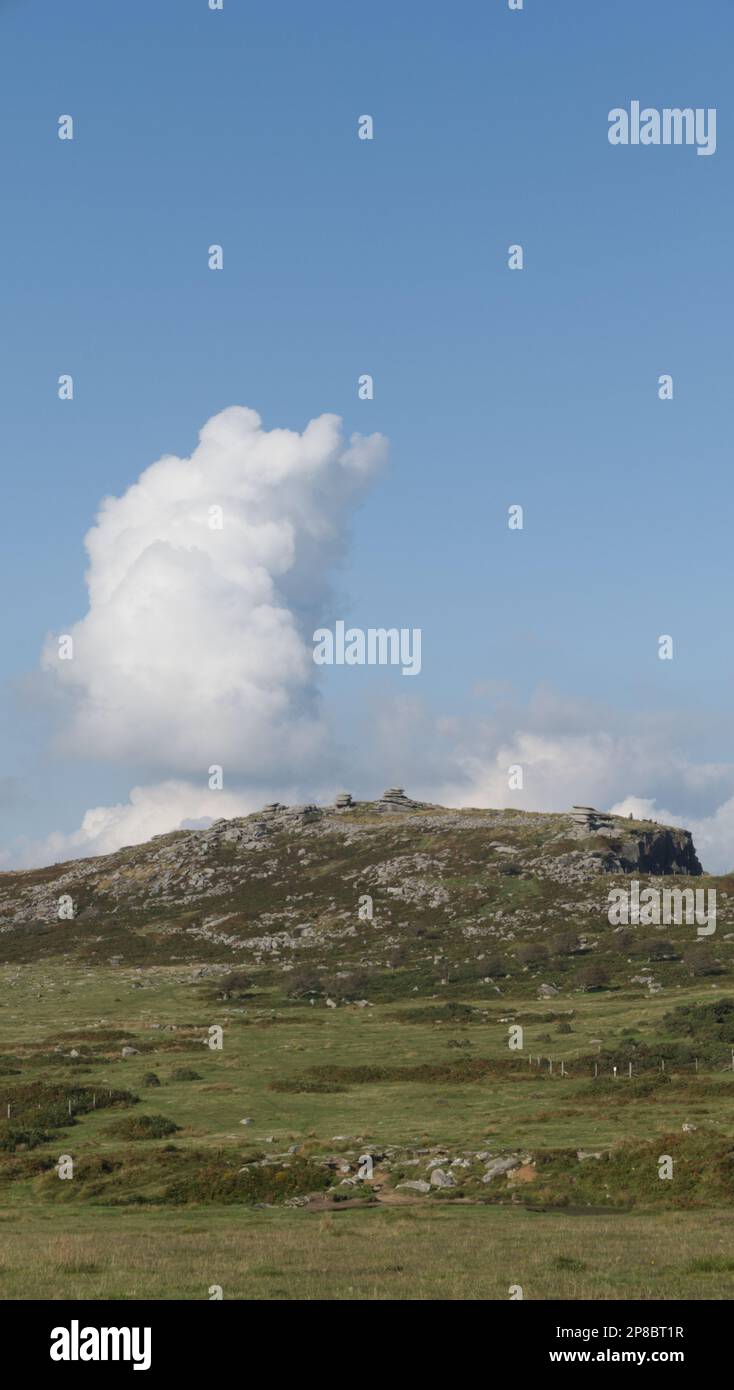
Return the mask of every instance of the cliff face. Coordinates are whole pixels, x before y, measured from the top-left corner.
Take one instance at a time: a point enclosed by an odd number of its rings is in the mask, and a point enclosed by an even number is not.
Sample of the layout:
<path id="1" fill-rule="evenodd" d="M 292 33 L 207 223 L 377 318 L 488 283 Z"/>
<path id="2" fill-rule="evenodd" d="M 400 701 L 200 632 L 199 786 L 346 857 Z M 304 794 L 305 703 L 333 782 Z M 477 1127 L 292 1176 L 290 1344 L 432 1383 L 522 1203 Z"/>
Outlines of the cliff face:
<path id="1" fill-rule="evenodd" d="M 561 882 L 585 882 L 598 873 L 618 874 L 671 875 L 697 876 L 704 873 L 689 831 L 650 822 L 637 822 L 587 807 L 574 807 L 565 822 L 567 828 L 549 841 L 538 871 L 543 876 Z"/>
<path id="2" fill-rule="evenodd" d="M 664 874 L 701 875 L 703 871 L 689 831 L 665 827 L 660 827 L 630 837 L 623 842 L 620 851 L 621 866 L 624 872 L 631 872 L 637 869 L 644 874 Z"/>
<path id="3" fill-rule="evenodd" d="M 681 875 L 686 876 L 701 875 L 703 870 L 697 856 L 690 832 L 674 828 L 659 826 L 629 831 L 622 821 L 617 830 L 573 837 L 573 846 L 562 834 L 549 842 L 539 860 L 529 862 L 528 867 L 539 877 L 562 883 L 589 883 L 599 874 Z"/>

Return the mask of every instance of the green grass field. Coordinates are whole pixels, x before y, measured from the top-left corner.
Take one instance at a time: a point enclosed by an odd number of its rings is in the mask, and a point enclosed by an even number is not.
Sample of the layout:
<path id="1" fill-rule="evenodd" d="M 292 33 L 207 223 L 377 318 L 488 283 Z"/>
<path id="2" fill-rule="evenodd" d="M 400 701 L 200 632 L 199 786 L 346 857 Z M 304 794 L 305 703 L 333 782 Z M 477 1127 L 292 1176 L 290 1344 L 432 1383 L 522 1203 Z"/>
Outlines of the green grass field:
<path id="1" fill-rule="evenodd" d="M 1 1295 L 7 1299 L 209 1299 L 212 1285 L 220 1285 L 223 1298 L 297 1300 L 509 1300 L 511 1285 L 521 1285 L 525 1299 L 731 1299 L 734 1289 L 734 1246 L 730 1212 L 672 1212 L 664 1215 L 571 1216 L 514 1209 L 423 1204 L 392 1209 L 380 1208 L 312 1214 L 304 1210 L 253 1211 L 242 1207 L 171 1212 L 162 1210 L 129 1211 L 19 1207 L 3 1217 L 0 1262 Z"/>
<path id="2" fill-rule="evenodd" d="M 683 1004 L 721 999 L 722 988 L 702 981 L 650 998 L 638 989 L 558 996 L 550 1008 L 536 1000 L 463 996 L 477 1010 L 464 1021 L 444 1020 L 443 998 L 430 1002 L 441 1021 L 421 1017 L 426 1000 L 378 1003 L 366 1008 L 291 1003 L 273 987 L 252 990 L 244 1000 L 223 1002 L 190 966 L 84 967 L 57 959 L 0 971 L 0 1090 L 5 1137 L 0 1155 L 0 1294 L 6 1298 L 209 1298 L 211 1286 L 221 1286 L 224 1297 L 255 1299 L 510 1299 L 510 1286 L 521 1285 L 525 1298 L 730 1298 L 734 1285 L 734 1240 L 729 1181 L 729 1145 L 734 1132 L 734 1074 L 718 1065 L 669 1063 L 665 1073 L 593 1081 L 589 1060 L 637 1041 L 665 1050 L 664 1015 Z M 282 1172 L 301 1162 L 307 1179 L 328 1154 L 353 1158 L 369 1147 L 396 1150 L 374 1198 L 367 1183 L 342 1188 L 336 1173 L 308 1206 L 282 1205 L 275 1188 L 263 1190 L 261 1204 L 236 1200 L 237 1173 L 262 1156 L 282 1155 Z M 449 1193 L 396 1191 L 396 1178 L 423 1175 L 427 1150 L 444 1145 L 447 1161 L 472 1151 L 526 1151 L 537 1168 L 527 1186 L 463 1182 Z M 163 1117 L 178 1128 L 159 1138 L 134 1138 L 140 1116 Z M 508 1051 L 508 1017 L 525 1023 L 522 1053 Z M 612 1151 L 613 1162 L 568 1160 L 575 1149 Z M 661 1153 L 674 1153 L 674 1180 L 660 1181 L 656 1164 Z M 62 1181 L 54 1167 L 62 1154 L 74 1159 L 74 1178 Z M 211 1025 L 224 1029 L 221 1052 L 206 1045 Z M 75 1114 L 76 1097 L 92 1094 L 95 1107 Z M 31 1130 L 35 1107 L 46 1125 L 46 1139 Z M 109 1106 L 109 1091 L 139 1097 Z M 276 1162 L 256 1171 L 276 1180 Z M 559 1031 L 558 1016 L 570 1018 L 572 1032 Z M 476 1079 L 461 1079 L 468 1064 L 477 1065 Z M 123 1045 L 138 1051 L 123 1060 Z M 145 1085 L 151 1071 L 161 1084 Z"/>

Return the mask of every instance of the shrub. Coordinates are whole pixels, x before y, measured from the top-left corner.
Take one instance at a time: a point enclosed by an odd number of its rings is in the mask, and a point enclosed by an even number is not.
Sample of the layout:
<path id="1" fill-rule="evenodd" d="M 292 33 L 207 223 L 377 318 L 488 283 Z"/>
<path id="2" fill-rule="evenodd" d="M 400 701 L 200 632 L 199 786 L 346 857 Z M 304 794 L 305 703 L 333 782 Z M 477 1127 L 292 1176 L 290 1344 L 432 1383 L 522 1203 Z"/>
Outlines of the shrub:
<path id="1" fill-rule="evenodd" d="M 366 970 L 357 970 L 340 977 L 336 976 L 326 979 L 323 986 L 326 993 L 337 1001 L 347 1001 L 364 998 L 369 988 L 370 976 Z"/>
<path id="2" fill-rule="evenodd" d="M 722 973 L 723 967 L 709 946 L 699 945 L 688 950 L 684 956 L 684 961 L 692 977 L 698 977 L 714 975 Z"/>
<path id="3" fill-rule="evenodd" d="M 289 1094 L 318 1094 L 339 1093 L 345 1090 L 345 1086 L 336 1082 L 313 1080 L 302 1078 L 277 1080 L 270 1083 L 268 1089 L 274 1092 Z"/>
<path id="4" fill-rule="evenodd" d="M 173 1071 L 171 1077 L 172 1081 L 196 1081 L 202 1079 L 201 1075 L 192 1068 L 180 1067 Z"/>
<path id="5" fill-rule="evenodd" d="M 51 1138 L 53 1131 L 75 1125 L 78 1116 L 99 1109 L 137 1104 L 138 1097 L 126 1090 L 118 1090 L 102 1085 L 95 1087 L 70 1087 L 62 1083 L 34 1082 L 0 1088 L 0 1112 L 5 1112 L 0 1120 L 0 1151 L 13 1152 L 19 1147 L 33 1148 Z M 6 1116 L 8 1105 L 11 1112 Z"/>
<path id="6" fill-rule="evenodd" d="M 154 1139 L 166 1137 L 178 1131 L 180 1127 L 166 1117 L 159 1115 L 134 1115 L 115 1122 L 109 1129 L 109 1133 L 124 1139 Z"/>
<path id="7" fill-rule="evenodd" d="M 717 1041 L 727 1044 L 734 1044 L 734 1000 L 726 998 L 707 1004 L 696 1004 L 680 1006 L 663 1017 L 663 1024 L 668 1032 L 708 1041 Z"/>
<path id="8" fill-rule="evenodd" d="M 508 977 L 509 969 L 507 962 L 503 958 L 498 955 L 491 955 L 480 963 L 482 976 L 502 978 Z"/>
<path id="9" fill-rule="evenodd" d="M 156 1073 L 150 1071 L 145 1073 L 141 1081 L 142 1086 L 147 1087 L 158 1087 L 161 1083 Z"/>
<path id="10" fill-rule="evenodd" d="M 224 999 L 245 997 L 250 991 L 253 983 L 251 977 L 245 972 L 241 970 L 235 970 L 222 977 L 218 985 L 218 996 Z"/>
<path id="11" fill-rule="evenodd" d="M 579 942 L 577 933 L 570 931 L 566 931 L 559 934 L 553 938 L 551 945 L 552 952 L 556 955 L 572 955 L 578 948 Z"/>
<path id="12" fill-rule="evenodd" d="M 540 964 L 546 960 L 548 955 L 547 948 L 542 943 L 524 943 L 517 948 L 516 955 L 521 964 L 526 965 Z"/>
<path id="13" fill-rule="evenodd" d="M 675 958 L 675 948 L 671 942 L 657 938 L 652 938 L 643 942 L 641 949 L 652 960 L 662 960 Z"/>
<path id="14" fill-rule="evenodd" d="M 276 1204 L 306 1193 L 322 1190 L 333 1180 L 327 1171 L 303 1159 L 295 1159 L 286 1165 L 246 1166 L 242 1172 L 235 1166 L 227 1166 L 217 1155 L 198 1166 L 190 1164 L 166 1189 L 162 1200 L 176 1204 L 214 1202 L 230 1203 L 235 1202 Z"/>
<path id="15" fill-rule="evenodd" d="M 305 966 L 298 966 L 289 975 L 286 990 L 288 997 L 297 999 L 311 995 L 321 995 L 324 991 L 324 986 L 322 978 L 318 972 L 311 967 Z"/>
<path id="16" fill-rule="evenodd" d="M 591 962 L 580 969 L 577 976 L 578 984 L 585 990 L 593 990 L 607 987 L 610 979 L 608 970 L 601 963 Z"/>

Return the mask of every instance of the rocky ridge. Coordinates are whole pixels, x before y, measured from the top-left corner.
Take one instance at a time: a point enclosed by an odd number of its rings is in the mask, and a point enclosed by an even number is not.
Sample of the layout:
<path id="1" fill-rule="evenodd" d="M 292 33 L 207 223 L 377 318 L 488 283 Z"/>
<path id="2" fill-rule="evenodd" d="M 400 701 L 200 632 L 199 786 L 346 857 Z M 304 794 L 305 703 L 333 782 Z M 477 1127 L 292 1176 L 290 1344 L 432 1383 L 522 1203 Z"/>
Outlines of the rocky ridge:
<path id="1" fill-rule="evenodd" d="M 420 935 L 445 926 L 457 942 L 469 942 L 480 960 L 482 939 L 507 940 L 569 917 L 593 920 L 605 907 L 609 875 L 698 875 L 702 872 L 689 831 L 590 812 L 592 807 L 556 815 L 510 810 L 454 810 L 411 800 L 396 786 L 375 802 L 356 802 L 349 793 L 340 793 L 334 806 L 270 804 L 250 816 L 216 820 L 206 829 L 177 831 L 111 854 L 42 869 L 0 873 L 0 944 L 22 928 L 31 931 L 28 948 L 55 952 L 81 943 L 89 958 L 102 959 L 108 942 L 129 963 L 124 932 L 136 933 L 138 958 L 156 946 L 156 960 L 221 957 L 222 950 L 247 953 L 254 961 L 342 947 L 358 934 L 357 902 L 367 894 L 389 944 L 407 929 Z"/>
<path id="2" fill-rule="evenodd" d="M 574 813 L 554 815 L 514 811 L 456 810 L 412 802 L 400 788 L 390 788 L 378 802 L 354 802 L 349 794 L 341 793 L 335 806 L 268 804 L 260 814 L 215 821 L 209 828 L 174 832 L 105 856 L 71 861 L 45 869 L 0 873 L 0 930 L 16 924 L 52 920 L 58 916 L 58 897 L 82 892 L 108 911 L 141 901 L 186 906 L 227 893 L 242 880 L 269 876 L 268 851 L 289 835 L 299 842 L 299 857 L 318 853 L 322 840 L 338 835 L 345 847 L 368 848 L 375 828 L 383 829 L 385 816 L 394 812 L 417 840 L 427 833 L 440 842 L 441 833 L 487 832 L 487 847 L 503 857 L 499 871 L 569 883 L 590 882 L 600 874 L 700 875 L 703 871 L 688 830 L 606 816 L 602 838 L 598 820 L 580 826 Z M 423 897 L 434 907 L 446 900 L 446 892 L 430 881 L 437 862 L 432 854 L 376 862 L 372 878 L 396 897 Z M 540 844 L 496 842 L 495 833 L 518 828 L 542 837 Z M 391 886 L 390 879 L 397 874 L 401 882 Z"/>

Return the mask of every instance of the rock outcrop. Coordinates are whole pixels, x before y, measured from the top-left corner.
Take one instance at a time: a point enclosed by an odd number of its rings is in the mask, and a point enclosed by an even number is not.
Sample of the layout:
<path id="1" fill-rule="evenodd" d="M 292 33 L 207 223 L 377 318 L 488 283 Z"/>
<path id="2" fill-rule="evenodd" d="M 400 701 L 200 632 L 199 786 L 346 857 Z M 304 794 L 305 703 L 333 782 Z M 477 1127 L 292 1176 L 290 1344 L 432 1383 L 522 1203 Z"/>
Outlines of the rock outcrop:
<path id="1" fill-rule="evenodd" d="M 398 811 L 415 809 L 417 803 L 408 798 L 402 788 L 396 787 L 391 787 L 385 791 L 377 804 L 378 810 Z"/>

